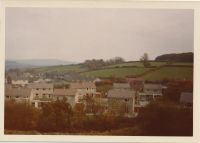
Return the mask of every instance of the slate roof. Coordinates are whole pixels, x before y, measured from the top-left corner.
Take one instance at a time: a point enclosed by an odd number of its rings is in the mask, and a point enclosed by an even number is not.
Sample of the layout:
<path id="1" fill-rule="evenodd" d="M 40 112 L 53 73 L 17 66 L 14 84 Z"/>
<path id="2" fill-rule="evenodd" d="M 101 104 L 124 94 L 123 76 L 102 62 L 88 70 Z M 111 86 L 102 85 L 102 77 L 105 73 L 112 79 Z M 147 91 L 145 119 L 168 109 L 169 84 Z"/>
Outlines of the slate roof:
<path id="1" fill-rule="evenodd" d="M 31 89 L 25 88 L 6 88 L 5 91 L 5 95 L 14 96 L 22 96 L 20 97 L 30 96 L 31 93 Z"/>
<path id="2" fill-rule="evenodd" d="M 155 84 L 149 83 L 145 83 L 144 85 L 144 89 L 153 89 L 151 90 L 156 89 L 162 89 L 162 85 L 160 84 Z"/>
<path id="3" fill-rule="evenodd" d="M 120 88 L 125 89 L 130 89 L 130 85 L 127 83 L 114 83 L 113 86 L 113 88 L 118 89 L 122 89 Z"/>
<path id="4" fill-rule="evenodd" d="M 47 83 L 32 83 L 27 86 L 32 89 L 39 88 L 53 88 L 53 84 Z"/>
<path id="5" fill-rule="evenodd" d="M 112 89 L 108 91 L 108 96 L 106 97 L 111 98 L 133 98 L 135 94 L 135 92 L 131 90 L 123 89 Z"/>
<path id="6" fill-rule="evenodd" d="M 183 103 L 193 103 L 193 93 L 189 92 L 182 92 L 180 98 L 180 102 Z"/>
<path id="7" fill-rule="evenodd" d="M 95 84 L 92 82 L 74 82 L 76 83 L 71 83 L 70 86 L 70 88 L 77 89 L 91 88 L 96 88 Z"/>
<path id="8" fill-rule="evenodd" d="M 53 94 L 57 96 L 72 96 L 76 94 L 76 89 L 54 89 L 54 93 Z"/>

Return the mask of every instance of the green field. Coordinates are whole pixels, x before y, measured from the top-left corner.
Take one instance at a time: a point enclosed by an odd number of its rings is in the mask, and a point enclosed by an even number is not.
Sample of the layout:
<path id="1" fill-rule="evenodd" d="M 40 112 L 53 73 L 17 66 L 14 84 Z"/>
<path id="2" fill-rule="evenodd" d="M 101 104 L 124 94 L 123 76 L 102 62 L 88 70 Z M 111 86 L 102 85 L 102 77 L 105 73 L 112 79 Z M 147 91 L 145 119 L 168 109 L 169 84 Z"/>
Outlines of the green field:
<path id="1" fill-rule="evenodd" d="M 146 80 L 156 80 L 171 79 L 179 79 L 192 80 L 193 78 L 193 68 L 191 67 L 163 67 L 165 68 L 161 68 L 161 69 L 145 75 L 142 77 Z"/>
<path id="2" fill-rule="evenodd" d="M 107 68 L 120 67 L 134 66 L 140 67 L 144 67 L 142 63 L 138 61 L 134 62 L 130 62 L 119 64 L 112 65 L 106 66 L 104 67 Z M 167 63 L 165 62 L 150 62 L 151 64 L 151 66 L 161 66 Z"/>
<path id="3" fill-rule="evenodd" d="M 144 72 L 149 70 L 152 68 L 139 68 L 129 67 L 131 68 L 127 67 L 124 67 L 120 68 L 111 68 L 98 70 L 85 72 L 81 73 L 81 75 L 95 77 L 105 77 L 103 78 L 108 77 L 114 76 L 117 77 L 122 77 L 133 75 L 133 76 L 136 75 L 144 73 Z"/>

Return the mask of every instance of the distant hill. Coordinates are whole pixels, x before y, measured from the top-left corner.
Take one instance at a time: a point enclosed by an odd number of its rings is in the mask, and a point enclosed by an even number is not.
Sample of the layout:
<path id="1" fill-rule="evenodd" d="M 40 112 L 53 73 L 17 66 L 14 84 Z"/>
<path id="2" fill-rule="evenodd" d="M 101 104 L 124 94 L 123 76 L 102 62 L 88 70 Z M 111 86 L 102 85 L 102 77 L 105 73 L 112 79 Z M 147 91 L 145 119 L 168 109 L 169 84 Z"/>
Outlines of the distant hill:
<path id="1" fill-rule="evenodd" d="M 155 58 L 155 61 L 166 61 L 181 62 L 193 62 L 193 53 L 191 52 L 187 52 L 189 53 L 180 53 L 176 54 L 178 53 L 166 54 L 162 55 Z"/>
<path id="2" fill-rule="evenodd" d="M 62 65 L 66 65 L 75 64 L 75 62 L 64 61 L 56 59 L 25 59 L 23 60 L 6 60 L 5 64 L 5 68 L 7 69 L 22 68 L 29 68 L 38 67 L 49 66 Z"/>

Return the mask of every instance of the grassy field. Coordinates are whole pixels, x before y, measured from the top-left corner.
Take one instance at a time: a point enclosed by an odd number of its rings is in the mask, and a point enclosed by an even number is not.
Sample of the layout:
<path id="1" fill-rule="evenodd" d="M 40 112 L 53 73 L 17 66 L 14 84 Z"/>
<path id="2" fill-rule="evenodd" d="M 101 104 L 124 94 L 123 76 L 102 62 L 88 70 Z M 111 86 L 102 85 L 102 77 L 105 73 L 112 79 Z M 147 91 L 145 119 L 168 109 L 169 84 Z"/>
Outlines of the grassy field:
<path id="1" fill-rule="evenodd" d="M 106 66 L 107 68 L 118 67 L 124 67 L 131 66 L 144 67 L 142 63 L 138 61 L 134 62 L 130 62 L 119 64 L 114 65 Z M 150 62 L 151 64 L 151 66 L 160 66 L 166 64 L 166 62 Z"/>
<path id="2" fill-rule="evenodd" d="M 124 77 L 128 75 L 130 76 L 131 75 L 136 75 L 144 73 L 144 72 L 149 70 L 152 68 L 141 68 L 129 67 L 131 68 L 125 67 L 121 67 L 123 68 L 111 68 L 98 70 L 85 72 L 81 73 L 81 75 L 95 77 L 109 77 L 113 76 L 118 77 Z"/>
<path id="3" fill-rule="evenodd" d="M 182 62 L 176 62 L 171 65 L 173 65 L 180 66 L 178 65 L 182 66 L 181 65 L 189 66 L 193 66 L 193 63 L 188 63 L 186 62 L 182 63 L 184 62 L 180 63 Z"/>
<path id="4" fill-rule="evenodd" d="M 161 69 L 151 73 L 145 75 L 142 77 L 146 80 L 155 80 L 170 79 L 181 79 L 192 80 L 193 78 L 193 68 L 191 67 L 163 67 L 165 68 L 161 68 Z"/>

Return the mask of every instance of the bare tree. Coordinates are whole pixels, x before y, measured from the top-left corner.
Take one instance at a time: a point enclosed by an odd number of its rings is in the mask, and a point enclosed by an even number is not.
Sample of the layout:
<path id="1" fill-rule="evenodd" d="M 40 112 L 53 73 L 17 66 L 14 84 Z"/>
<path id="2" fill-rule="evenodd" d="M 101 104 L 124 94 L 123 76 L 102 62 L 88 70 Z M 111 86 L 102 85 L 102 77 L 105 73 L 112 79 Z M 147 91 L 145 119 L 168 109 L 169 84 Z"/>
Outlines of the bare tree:
<path id="1" fill-rule="evenodd" d="M 141 62 L 143 63 L 144 67 L 150 67 L 151 65 L 149 61 L 149 58 L 147 53 L 144 53 L 144 54 L 140 59 Z"/>

